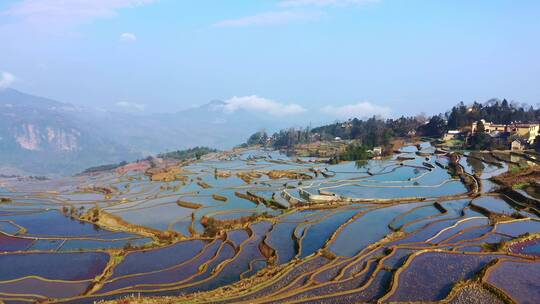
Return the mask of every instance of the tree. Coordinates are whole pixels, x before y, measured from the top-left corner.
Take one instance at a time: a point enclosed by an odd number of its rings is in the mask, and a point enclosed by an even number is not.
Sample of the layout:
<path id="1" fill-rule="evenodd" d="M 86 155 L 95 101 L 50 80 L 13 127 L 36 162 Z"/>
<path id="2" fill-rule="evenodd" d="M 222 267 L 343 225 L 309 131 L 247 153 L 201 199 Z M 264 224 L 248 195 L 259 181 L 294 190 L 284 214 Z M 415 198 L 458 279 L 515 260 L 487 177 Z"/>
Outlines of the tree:
<path id="1" fill-rule="evenodd" d="M 249 145 L 265 145 L 267 141 L 268 137 L 267 133 L 264 131 L 260 131 L 253 134 L 248 138 L 247 143 Z"/>
<path id="2" fill-rule="evenodd" d="M 477 150 L 488 150 L 492 148 L 493 144 L 493 140 L 490 135 L 485 132 L 485 128 L 484 124 L 482 120 L 478 120 L 480 121 L 477 121 L 477 129 L 475 133 L 471 136 L 469 143 L 469 145 L 472 149 Z"/>
<path id="3" fill-rule="evenodd" d="M 477 132 L 480 133 L 485 133 L 485 126 L 482 120 L 478 120 L 480 121 L 477 121 Z"/>
<path id="4" fill-rule="evenodd" d="M 331 164 L 335 164 L 341 161 L 357 161 L 359 165 L 371 158 L 372 156 L 371 151 L 370 153 L 365 145 L 349 144 L 343 152 L 333 158 L 328 162 Z"/>
<path id="5" fill-rule="evenodd" d="M 350 144 L 347 148 L 345 152 L 340 155 L 340 160 L 351 161 L 367 160 L 371 157 L 371 153 L 370 153 L 365 145 L 356 145 Z"/>
<path id="6" fill-rule="evenodd" d="M 462 102 L 452 108 L 452 110 L 445 114 L 448 119 L 448 126 L 450 129 L 461 128 L 469 125 L 473 122 L 483 119 L 494 123 L 503 124 L 508 124 L 514 122 L 534 122 L 538 121 L 539 109 L 535 109 L 529 105 L 510 102 L 505 99 L 501 101 L 497 99 L 492 99 L 483 104 L 475 102 L 469 107 L 465 106 Z"/>
<path id="7" fill-rule="evenodd" d="M 163 158 L 167 158 L 179 160 L 184 160 L 192 158 L 200 159 L 203 156 L 209 153 L 212 153 L 217 151 L 218 150 L 206 147 L 194 147 L 196 148 L 192 148 L 185 150 L 181 150 L 170 152 L 159 154 L 158 157 Z M 152 165 L 153 161 L 151 161 Z"/>
<path id="8" fill-rule="evenodd" d="M 448 118 L 448 128 L 451 129 L 458 129 L 464 127 L 464 126 L 469 125 L 469 120 L 467 116 L 468 109 L 467 108 L 463 102 L 461 102 L 456 106 L 454 106 L 450 112 L 450 114 L 447 114 Z"/>
<path id="9" fill-rule="evenodd" d="M 488 134 L 484 133 L 475 133 L 470 139 L 469 145 L 471 149 L 476 150 L 488 150 L 492 149 L 493 141 L 493 140 Z"/>
<path id="10" fill-rule="evenodd" d="M 431 118 L 427 124 L 421 127 L 422 132 L 424 136 L 441 137 L 446 132 L 447 128 L 446 122 L 440 116 L 436 115 Z"/>

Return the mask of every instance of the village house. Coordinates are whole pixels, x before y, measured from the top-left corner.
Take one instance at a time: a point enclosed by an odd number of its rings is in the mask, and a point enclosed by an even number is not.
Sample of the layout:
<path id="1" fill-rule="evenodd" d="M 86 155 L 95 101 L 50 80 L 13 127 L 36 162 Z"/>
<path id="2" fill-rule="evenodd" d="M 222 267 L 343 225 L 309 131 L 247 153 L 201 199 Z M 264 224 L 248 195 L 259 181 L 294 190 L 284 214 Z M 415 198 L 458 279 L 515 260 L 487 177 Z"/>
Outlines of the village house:
<path id="1" fill-rule="evenodd" d="M 529 144 L 533 144 L 536 137 L 536 136 L 540 135 L 540 125 L 538 124 L 516 124 L 511 126 L 512 128 L 510 132 L 510 133 L 518 135 L 518 136 L 526 138 L 526 139 Z"/>
<path id="2" fill-rule="evenodd" d="M 349 121 L 341 123 L 341 128 L 348 129 L 352 128 L 353 125 L 351 120 L 349 120 Z"/>
<path id="3" fill-rule="evenodd" d="M 457 139 L 461 134 L 462 133 L 458 130 L 448 130 L 444 135 L 443 140 L 447 141 Z"/>
<path id="4" fill-rule="evenodd" d="M 370 151 L 374 157 L 378 157 L 382 155 L 383 149 L 382 147 L 378 146 L 376 147 L 375 147 Z"/>
<path id="5" fill-rule="evenodd" d="M 507 133 L 511 135 L 516 135 L 520 137 L 525 139 L 528 144 L 533 144 L 536 136 L 540 135 L 540 124 L 527 124 L 517 123 L 505 125 L 506 124 L 496 124 L 482 120 L 484 127 L 486 133 L 490 134 L 494 134 Z M 473 122 L 472 127 L 472 133 L 476 133 L 478 128 L 477 126 L 477 122 Z"/>
<path id="6" fill-rule="evenodd" d="M 511 146 L 511 150 L 514 151 L 520 151 L 524 149 L 526 145 L 526 143 L 519 139 L 516 139 L 512 141 Z"/>

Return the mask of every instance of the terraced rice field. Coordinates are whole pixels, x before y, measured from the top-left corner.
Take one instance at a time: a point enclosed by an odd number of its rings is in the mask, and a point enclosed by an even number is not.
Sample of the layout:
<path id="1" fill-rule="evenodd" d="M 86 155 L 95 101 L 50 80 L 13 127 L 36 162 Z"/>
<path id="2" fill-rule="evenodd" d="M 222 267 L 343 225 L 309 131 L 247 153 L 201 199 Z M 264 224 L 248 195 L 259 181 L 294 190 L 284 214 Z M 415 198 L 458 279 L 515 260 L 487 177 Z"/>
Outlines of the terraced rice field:
<path id="1" fill-rule="evenodd" d="M 143 296 L 178 296 L 175 301 L 234 303 L 338 303 L 379 302 L 436 302 L 467 303 L 474 299 L 484 303 L 503 302 L 536 303 L 540 295 L 539 205 L 517 201 L 493 191 L 497 188 L 487 178 L 504 172 L 516 162 L 497 161 L 487 155 L 451 155 L 425 144 L 407 147 L 390 158 L 359 164 L 350 161 L 330 166 L 320 159 L 288 157 L 276 151 L 250 150 L 211 154 L 200 160 L 179 163 L 169 160 L 157 161 L 151 166 L 132 166 L 112 171 L 45 181 L 9 179 L 0 179 L 0 197 L 5 198 L 0 205 L 0 300 L 7 303 L 42 302 L 89 303 L 100 300 L 112 300 L 136 294 Z"/>

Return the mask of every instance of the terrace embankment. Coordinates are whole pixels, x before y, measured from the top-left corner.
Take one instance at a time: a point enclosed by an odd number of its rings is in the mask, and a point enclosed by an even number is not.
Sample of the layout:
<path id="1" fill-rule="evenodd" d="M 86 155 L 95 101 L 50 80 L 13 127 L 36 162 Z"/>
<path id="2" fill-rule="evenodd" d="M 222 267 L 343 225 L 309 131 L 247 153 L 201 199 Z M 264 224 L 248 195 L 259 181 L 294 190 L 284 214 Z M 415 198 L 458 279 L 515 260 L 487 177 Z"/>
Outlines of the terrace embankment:
<path id="1" fill-rule="evenodd" d="M 91 209 L 90 209 L 84 214 L 80 216 L 79 220 L 90 222 L 109 230 L 114 231 L 119 231 L 133 233 L 149 237 L 160 243 L 170 243 L 183 238 L 178 232 L 168 230 L 164 231 L 143 226 L 135 225 L 124 220 L 121 218 L 96 207 Z"/>
<path id="2" fill-rule="evenodd" d="M 186 182 L 188 178 L 187 174 L 190 174 L 190 172 L 185 170 L 178 166 L 170 166 L 172 167 L 160 168 L 151 168 L 145 171 L 145 174 L 149 176 L 152 182 L 153 181 L 169 182 L 176 181 L 181 181 Z"/>
<path id="3" fill-rule="evenodd" d="M 109 262 L 102 273 L 94 279 L 84 294 L 88 295 L 92 294 L 102 288 L 106 280 L 108 280 L 113 274 L 114 270 L 124 259 L 126 255 L 126 250 L 113 250 L 109 252 L 110 256 Z"/>
<path id="4" fill-rule="evenodd" d="M 178 199 L 176 202 L 180 207 L 182 207 L 192 209 L 198 209 L 202 207 L 203 207 L 203 205 L 196 203 L 186 201 Z"/>
<path id="5" fill-rule="evenodd" d="M 280 178 L 295 179 L 302 180 L 313 179 L 313 177 L 307 173 L 299 172 L 291 170 L 272 170 L 265 173 L 272 179 L 282 179 Z"/>
<path id="6" fill-rule="evenodd" d="M 508 301 L 508 298 L 497 294 L 491 291 L 489 287 L 484 284 L 478 280 L 471 280 L 459 282 L 455 285 L 450 293 L 445 300 L 441 301 L 441 303 L 451 303 L 455 304 L 464 303 L 493 304 L 499 304 L 512 303 L 512 301 Z"/>
<path id="7" fill-rule="evenodd" d="M 221 170 L 215 169 L 214 171 L 214 175 L 215 177 L 224 178 L 228 178 L 232 175 L 231 171 L 227 170 Z"/>
<path id="8" fill-rule="evenodd" d="M 345 151 L 348 144 L 346 141 L 338 141 L 332 142 L 320 141 L 311 143 L 295 145 L 294 150 L 295 154 L 299 156 L 309 157 L 313 157 L 330 158 Z"/>
<path id="9" fill-rule="evenodd" d="M 275 179 L 279 179 L 284 178 L 288 179 L 303 180 L 312 179 L 314 177 L 304 172 L 299 172 L 295 170 L 271 170 L 263 173 L 270 177 L 268 178 Z M 254 171 L 242 171 L 235 174 L 248 184 L 251 184 L 254 180 L 262 177 L 262 173 Z"/>
<path id="10" fill-rule="evenodd" d="M 285 209 L 285 206 L 278 204 L 275 200 L 271 199 L 267 199 L 254 193 L 253 192 L 248 190 L 246 193 L 239 192 L 235 192 L 235 195 L 240 198 L 248 200 L 256 204 L 263 204 L 268 207 L 270 208 L 277 209 Z M 213 199 L 219 200 L 223 200 L 218 197 Z"/>
<path id="11" fill-rule="evenodd" d="M 125 174 L 129 172 L 140 171 L 145 171 L 149 169 L 151 167 L 150 162 L 145 160 L 146 161 L 141 161 L 127 164 L 116 169 L 117 174 Z"/>
<path id="12" fill-rule="evenodd" d="M 479 178 L 466 172 L 463 167 L 463 166 L 459 164 L 461 157 L 460 153 L 451 153 L 449 156 L 450 161 L 449 162 L 448 168 L 451 174 L 459 177 L 464 184 L 468 189 L 470 195 L 475 195 L 481 192 L 481 182 Z"/>
<path id="13" fill-rule="evenodd" d="M 253 180 L 262 177 L 262 174 L 254 171 L 241 171 L 243 172 L 238 172 L 236 175 L 248 184 L 252 183 Z"/>
<path id="14" fill-rule="evenodd" d="M 529 166 L 531 167 L 521 168 L 517 167 L 510 171 L 491 178 L 492 181 L 502 186 L 499 191 L 514 200 L 539 208 L 540 206 L 540 166 Z"/>
<path id="15" fill-rule="evenodd" d="M 94 186 L 89 186 L 81 188 L 80 190 L 84 192 L 94 192 L 101 193 L 107 196 L 109 196 L 116 192 L 118 192 L 118 189 L 113 188 L 115 187 L 105 186 L 96 186 L 92 185 Z"/>
<path id="16" fill-rule="evenodd" d="M 530 252 L 536 253 L 540 222 L 533 218 L 535 213 L 519 204 L 505 203 L 506 195 L 480 192 L 482 173 L 463 161 L 461 154 L 438 151 L 421 144 L 423 157 L 416 156 L 411 148 L 403 149 L 401 156 L 369 161 L 362 167 L 352 163 L 311 165 L 311 160 L 284 159 L 264 150 L 228 157 L 218 167 L 214 160 L 202 160 L 193 166 L 170 163 L 147 171 L 150 181 L 141 172 L 117 177 L 108 175 L 90 180 L 119 189 L 110 200 L 96 201 L 94 193 L 84 207 L 101 206 L 90 210 L 76 208 L 81 192 L 49 194 L 66 206 L 74 205 L 74 217 L 112 230 L 140 234 L 136 236 L 104 232 L 84 240 L 84 251 L 107 251 L 112 258 L 107 267 L 78 298 L 69 301 L 89 302 L 120 297 L 115 303 L 184 303 L 188 302 L 251 303 L 335 303 L 352 302 L 419 301 L 463 303 L 478 296 L 495 303 L 504 296 L 489 297 L 492 293 L 478 279 L 483 268 L 492 267 L 495 259 L 517 259 L 529 262 L 539 261 Z M 57 251 L 78 249 L 62 236 L 57 245 L 49 243 L 50 235 L 46 235 L 33 249 L 46 245 Z M 180 233 L 190 236 L 201 248 L 186 243 L 186 251 L 168 250 L 183 238 Z M 124 247 L 126 242 L 144 245 L 141 235 L 154 238 L 152 248 L 141 250 Z M 21 209 L 20 219 L 10 215 L 9 219 L 26 227 L 27 209 Z M 508 167 L 494 168 L 480 156 L 485 173 L 500 172 Z M 146 251 L 132 264 L 126 263 L 135 251 Z M 159 181 L 186 180 L 178 183 L 153 182 L 153 175 Z M 167 257 L 152 254 L 154 250 L 168 252 Z M 14 199 L 13 209 L 21 200 L 15 194 L 10 194 Z M 144 296 L 165 296 L 175 294 L 179 297 L 144 298 Z M 271 202 L 282 204 L 287 210 L 278 210 Z M 0 292 L 10 274 L 4 272 Z M 231 173 L 241 178 L 221 179 Z M 222 175 L 216 167 L 231 170 Z M 176 229 L 179 233 L 159 229 Z M 8 223 L 5 228 L 17 230 Z M 130 298 L 130 293 L 143 296 Z M 39 275 L 33 268 L 31 274 Z M 512 280 L 521 278 L 514 274 Z"/>
<path id="17" fill-rule="evenodd" d="M 212 194 L 212 197 L 214 200 L 226 202 L 228 201 L 228 198 L 227 197 L 215 194 Z"/>
<path id="18" fill-rule="evenodd" d="M 505 251 L 514 253 L 519 254 L 523 254 L 533 256 L 540 257 L 540 251 L 539 250 L 528 252 L 527 249 L 528 247 L 539 246 L 536 244 L 540 244 L 540 233 L 534 233 L 530 234 L 528 233 L 520 237 L 508 242 L 504 242 L 500 244 L 500 248 Z"/>
<path id="19" fill-rule="evenodd" d="M 533 185 L 537 184 L 540 180 L 540 166 L 531 166 L 524 168 L 517 168 L 492 178 L 493 181 L 501 185 L 512 188 L 516 187 L 521 188 L 527 185 Z"/>
<path id="20" fill-rule="evenodd" d="M 257 214 L 230 219 L 218 219 L 211 217 L 204 216 L 200 218 L 200 223 L 205 229 L 204 236 L 211 237 L 218 236 L 225 233 L 225 231 L 243 228 L 247 228 L 249 225 L 254 223 L 260 220 L 273 218 L 271 216 L 265 213 L 260 213 L 262 214 Z"/>
<path id="21" fill-rule="evenodd" d="M 491 223 L 494 223 L 506 221 L 510 220 L 524 218 L 518 213 L 510 215 L 502 214 L 495 212 L 492 211 L 486 208 L 471 204 L 470 207 L 471 210 L 478 212 L 490 219 Z"/>

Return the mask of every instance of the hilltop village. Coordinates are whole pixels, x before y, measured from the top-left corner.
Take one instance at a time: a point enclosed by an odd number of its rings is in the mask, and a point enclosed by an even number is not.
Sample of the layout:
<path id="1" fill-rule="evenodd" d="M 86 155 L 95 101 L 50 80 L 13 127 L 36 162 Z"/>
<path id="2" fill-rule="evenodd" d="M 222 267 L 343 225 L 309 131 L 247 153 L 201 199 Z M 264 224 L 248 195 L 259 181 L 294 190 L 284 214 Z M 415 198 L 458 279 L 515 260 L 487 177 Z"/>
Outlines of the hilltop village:
<path id="1" fill-rule="evenodd" d="M 384 119 L 373 117 L 366 120 L 353 119 L 315 128 L 295 129 L 282 130 L 271 135 L 263 131 L 254 133 L 241 147 L 256 145 L 292 152 L 300 156 L 329 157 L 335 160 L 362 160 L 390 155 L 406 142 L 413 142 L 421 139 L 429 141 L 439 147 L 456 150 L 476 150 L 480 151 L 497 150 L 533 150 L 540 151 L 540 109 L 528 108 L 505 101 L 493 100 L 483 104 L 477 103 L 467 106 L 462 103 L 452 108 L 449 112 L 427 118 L 424 114 L 413 117 L 402 117 L 395 119 Z"/>

